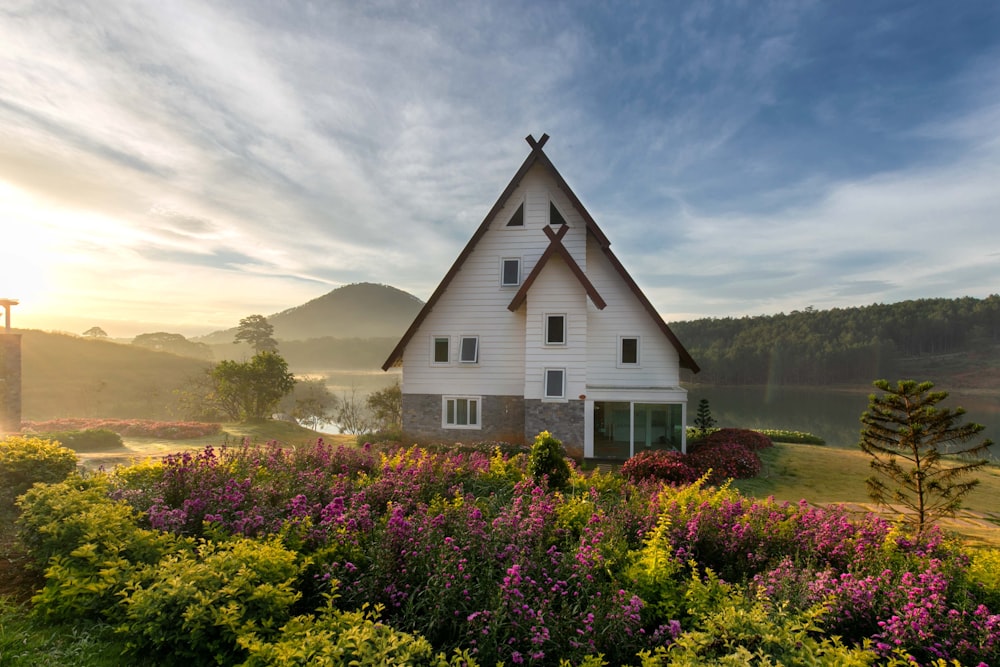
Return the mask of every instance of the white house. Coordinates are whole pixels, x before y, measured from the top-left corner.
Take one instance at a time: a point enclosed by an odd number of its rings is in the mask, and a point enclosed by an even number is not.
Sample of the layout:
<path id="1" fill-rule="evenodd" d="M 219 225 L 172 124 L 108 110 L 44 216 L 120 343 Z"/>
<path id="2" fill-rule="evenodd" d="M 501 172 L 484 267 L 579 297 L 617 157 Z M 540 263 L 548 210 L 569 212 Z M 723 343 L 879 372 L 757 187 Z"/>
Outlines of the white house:
<path id="1" fill-rule="evenodd" d="M 403 430 L 413 440 L 530 442 L 539 431 L 547 430 L 588 459 L 625 459 L 645 448 L 686 449 L 685 433 L 687 393 L 679 384 L 680 367 L 698 372 L 698 366 L 610 249 L 610 242 L 542 150 L 548 138 L 527 136 L 532 150 L 384 364 L 383 369 L 402 364 Z"/>

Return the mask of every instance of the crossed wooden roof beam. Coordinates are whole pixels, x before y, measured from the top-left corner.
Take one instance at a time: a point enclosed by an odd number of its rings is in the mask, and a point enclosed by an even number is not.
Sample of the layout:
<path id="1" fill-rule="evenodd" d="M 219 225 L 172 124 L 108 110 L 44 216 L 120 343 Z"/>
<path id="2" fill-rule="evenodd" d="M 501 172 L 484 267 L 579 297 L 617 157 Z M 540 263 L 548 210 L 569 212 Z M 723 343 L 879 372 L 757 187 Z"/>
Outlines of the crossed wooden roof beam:
<path id="1" fill-rule="evenodd" d="M 563 259 L 571 271 L 584 288 L 587 294 L 598 309 L 602 310 L 606 307 L 606 303 L 575 260 L 562 243 L 562 239 L 568 231 L 569 225 L 560 225 L 559 232 L 553 232 L 551 226 L 547 226 L 542 229 L 551 241 L 520 288 L 508 306 L 508 310 L 515 312 L 526 300 L 528 291 L 550 258 L 557 255 Z M 548 135 L 543 135 L 541 143 L 546 139 Z"/>

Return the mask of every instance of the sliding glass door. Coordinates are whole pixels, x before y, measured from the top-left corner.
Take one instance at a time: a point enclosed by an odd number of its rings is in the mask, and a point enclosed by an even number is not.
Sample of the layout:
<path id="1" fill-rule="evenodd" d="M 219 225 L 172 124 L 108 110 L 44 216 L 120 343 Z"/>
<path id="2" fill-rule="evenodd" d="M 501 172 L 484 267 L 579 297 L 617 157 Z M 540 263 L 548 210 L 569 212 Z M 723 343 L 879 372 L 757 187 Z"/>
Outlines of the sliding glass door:
<path id="1" fill-rule="evenodd" d="M 594 458 L 625 460 L 644 449 L 663 449 L 682 450 L 684 433 L 683 406 L 679 404 L 594 401 L 593 428 Z"/>

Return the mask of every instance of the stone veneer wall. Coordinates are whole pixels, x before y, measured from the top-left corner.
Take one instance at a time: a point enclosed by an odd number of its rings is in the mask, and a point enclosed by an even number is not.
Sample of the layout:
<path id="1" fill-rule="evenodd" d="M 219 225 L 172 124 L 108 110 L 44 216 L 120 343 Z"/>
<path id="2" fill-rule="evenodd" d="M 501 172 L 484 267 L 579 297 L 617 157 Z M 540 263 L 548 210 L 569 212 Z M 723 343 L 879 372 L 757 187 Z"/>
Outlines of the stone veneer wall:
<path id="1" fill-rule="evenodd" d="M 580 400 L 570 400 L 566 402 L 555 402 L 536 400 L 525 400 L 524 437 L 527 442 L 532 442 L 538 433 L 545 430 L 549 431 L 553 436 L 562 441 L 568 452 L 575 458 L 582 458 L 584 449 L 585 426 L 584 417 L 585 402 Z"/>
<path id="2" fill-rule="evenodd" d="M 493 440 L 516 443 L 524 442 L 525 422 L 524 398 L 518 396 L 482 396 L 481 401 L 481 429 L 442 429 L 442 394 L 411 394 L 403 393 L 402 398 L 403 428 L 405 439 L 417 442 L 441 441 L 448 442 L 460 441 L 471 442 Z"/>
<path id="3" fill-rule="evenodd" d="M 0 333 L 0 433 L 14 433 L 19 432 L 21 427 L 22 407 L 21 399 L 22 393 L 21 386 L 21 334 L 6 334 Z"/>

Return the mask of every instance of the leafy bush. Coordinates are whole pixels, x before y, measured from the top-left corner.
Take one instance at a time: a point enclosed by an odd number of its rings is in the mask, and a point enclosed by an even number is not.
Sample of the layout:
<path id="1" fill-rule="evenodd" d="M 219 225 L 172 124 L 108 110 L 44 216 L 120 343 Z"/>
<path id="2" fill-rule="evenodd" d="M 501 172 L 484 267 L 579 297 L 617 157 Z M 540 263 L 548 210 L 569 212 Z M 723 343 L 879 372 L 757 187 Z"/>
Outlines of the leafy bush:
<path id="1" fill-rule="evenodd" d="M 306 667 L 312 665 L 323 665 L 327 667 L 347 667 L 351 665 L 403 665 L 445 667 L 476 667 L 477 663 L 468 652 L 457 652 L 450 661 L 442 654 L 435 654 L 431 645 L 425 638 L 396 630 L 379 621 L 380 606 L 370 609 L 366 603 L 357 611 L 346 612 L 336 609 L 331 602 L 318 614 L 293 617 L 271 641 L 264 640 L 256 633 L 246 633 L 240 636 L 238 643 L 250 653 L 244 667 Z"/>
<path id="2" fill-rule="evenodd" d="M 89 429 L 84 430 L 58 431 L 38 434 L 40 437 L 59 442 L 64 446 L 76 452 L 84 452 L 105 451 L 123 448 L 124 444 L 120 435 L 108 429 Z"/>
<path id="3" fill-rule="evenodd" d="M 700 478 L 698 472 L 687 463 L 687 457 L 680 452 L 669 450 L 644 450 L 627 460 L 620 470 L 622 476 L 634 482 L 650 478 L 674 484 L 689 484 Z"/>
<path id="4" fill-rule="evenodd" d="M 720 444 L 736 444 L 741 445 L 752 451 L 756 451 L 774 446 L 771 440 L 767 435 L 760 432 L 748 429 L 728 428 L 723 428 L 712 431 L 705 438 L 705 444 L 713 445 Z"/>
<path id="5" fill-rule="evenodd" d="M 52 483 L 62 481 L 76 468 L 77 460 L 74 452 L 50 440 L 14 435 L 0 441 L 0 513 L 12 512 L 14 500 L 29 489 L 36 482 Z"/>
<path id="6" fill-rule="evenodd" d="M 571 475 L 571 471 L 566 459 L 566 453 L 561 441 L 547 431 L 542 431 L 536 437 L 529 453 L 528 462 L 529 473 L 539 483 L 543 476 L 547 478 L 548 486 L 553 489 L 561 489 L 566 487 Z"/>
<path id="7" fill-rule="evenodd" d="M 118 597 L 139 567 L 157 563 L 166 552 L 177 548 L 177 542 L 172 536 L 138 528 L 134 512 L 127 503 L 114 501 L 107 496 L 108 482 L 104 475 L 84 478 L 74 472 L 66 481 L 56 484 L 35 486 L 19 500 L 23 512 L 18 521 L 22 541 L 35 561 L 45 567 L 46 584 L 33 600 L 37 613 L 49 619 L 70 620 L 80 618 L 112 618 L 119 610 Z"/>
<path id="8" fill-rule="evenodd" d="M 149 583 L 130 588 L 124 599 L 125 619 L 119 630 L 129 637 L 129 650 L 135 657 L 155 655 L 165 664 L 200 664 L 210 655 L 217 663 L 232 664 L 247 657 L 239 642 L 240 636 L 252 634 L 265 640 L 277 635 L 278 631 L 291 617 L 292 605 L 301 597 L 295 585 L 301 569 L 296 553 L 285 548 L 274 540 L 238 539 L 223 543 L 202 542 L 194 552 L 180 552 L 165 558 L 152 570 Z"/>

